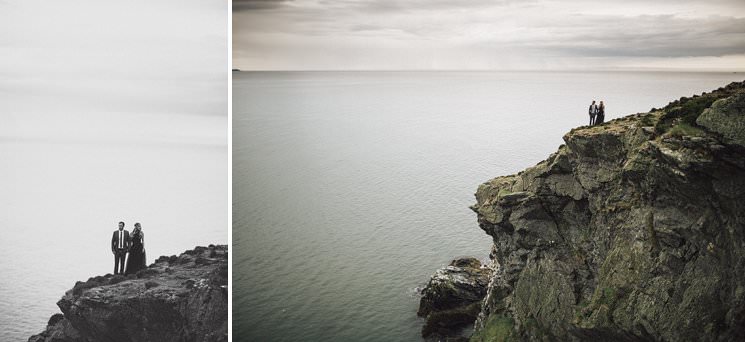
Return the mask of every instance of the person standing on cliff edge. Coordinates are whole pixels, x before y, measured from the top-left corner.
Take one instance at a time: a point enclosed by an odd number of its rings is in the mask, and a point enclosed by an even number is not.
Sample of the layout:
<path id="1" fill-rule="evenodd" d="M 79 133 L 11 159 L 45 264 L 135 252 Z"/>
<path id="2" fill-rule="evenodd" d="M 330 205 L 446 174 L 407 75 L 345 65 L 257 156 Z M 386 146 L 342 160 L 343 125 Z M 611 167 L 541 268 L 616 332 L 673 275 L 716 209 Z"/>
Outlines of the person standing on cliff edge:
<path id="1" fill-rule="evenodd" d="M 598 113 L 598 107 L 596 104 L 595 100 L 593 100 L 590 106 L 588 111 L 590 118 L 590 126 L 594 125 L 596 122 L 596 116 Z"/>
<path id="2" fill-rule="evenodd" d="M 597 113 L 596 124 L 601 124 L 604 122 L 605 114 L 605 106 L 603 101 L 600 101 L 600 102 Z"/>
<path id="3" fill-rule="evenodd" d="M 126 275 L 135 274 L 140 270 L 146 268 L 146 261 L 144 245 L 144 232 L 142 232 L 141 225 L 140 223 L 134 223 L 134 229 L 131 235 L 131 242 L 128 253 L 129 255 L 127 259 L 125 273 Z"/>
<path id="4" fill-rule="evenodd" d="M 125 261 L 127 253 L 129 249 L 130 243 L 130 238 L 128 230 L 124 230 L 125 222 L 119 222 L 119 226 L 118 230 L 114 231 L 111 242 L 112 254 L 113 252 L 115 260 L 114 269 L 114 274 L 124 274 Z"/>

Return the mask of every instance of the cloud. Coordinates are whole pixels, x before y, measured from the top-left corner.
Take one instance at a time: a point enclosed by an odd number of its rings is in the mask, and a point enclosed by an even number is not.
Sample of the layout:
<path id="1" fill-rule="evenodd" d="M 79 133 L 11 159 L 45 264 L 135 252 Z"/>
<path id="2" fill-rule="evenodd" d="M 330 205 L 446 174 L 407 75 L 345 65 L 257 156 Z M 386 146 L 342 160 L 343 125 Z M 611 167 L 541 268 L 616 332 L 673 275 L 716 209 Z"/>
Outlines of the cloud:
<path id="1" fill-rule="evenodd" d="M 319 2 L 325 6 L 338 8 L 343 7 L 350 9 L 369 13 L 382 12 L 388 13 L 395 12 L 418 11 L 428 11 L 448 9 L 455 9 L 478 8 L 500 6 L 504 6 L 513 3 L 520 3 L 533 2 L 534 0 L 465 0 L 458 1 L 444 0 L 410 0 L 406 1 L 392 0 L 323 0 Z"/>
<path id="2" fill-rule="evenodd" d="M 232 7 L 233 11 L 254 10 L 260 10 L 275 9 L 283 7 L 284 5 L 293 0 L 232 0 Z"/>
<path id="3" fill-rule="evenodd" d="M 622 2 L 608 0 L 536 1 L 496 1 L 476 0 L 455 2 L 442 0 L 376 1 L 368 0 L 314 1 L 294 0 L 291 6 L 276 7 L 271 11 L 239 11 L 234 13 L 233 34 L 234 64 L 243 69 L 266 67 L 275 69 L 356 68 L 431 68 L 434 64 L 451 68 L 490 68 L 508 65 L 522 68 L 575 65 L 584 65 L 589 60 L 608 66 L 625 65 L 624 58 L 651 58 L 714 57 L 745 54 L 745 1 L 717 0 L 705 3 L 690 0 L 649 2 L 637 0 Z M 370 56 L 380 56 L 382 61 Z"/>
<path id="4" fill-rule="evenodd" d="M 643 15 L 634 17 L 614 16 L 579 16 L 575 18 L 569 18 L 549 24 L 531 26 L 534 35 L 529 40 L 515 39 L 503 43 L 507 46 L 522 47 L 555 51 L 570 55 L 596 57 L 623 57 L 627 56 L 642 57 L 656 57 L 719 56 L 745 53 L 745 18 L 725 17 L 685 18 L 669 15 L 651 16 Z"/>
<path id="5" fill-rule="evenodd" d="M 70 0 L 63 3 L 38 0 L 14 0 L 0 9 L 0 21 L 5 29 L 0 30 L 0 101 L 7 110 L 1 115 L 41 112 L 65 113 L 122 111 L 141 112 L 171 112 L 227 118 L 228 34 L 225 24 L 228 20 L 227 3 L 201 0 L 164 0 L 160 1 L 134 0 L 123 2 L 104 2 L 93 0 Z"/>

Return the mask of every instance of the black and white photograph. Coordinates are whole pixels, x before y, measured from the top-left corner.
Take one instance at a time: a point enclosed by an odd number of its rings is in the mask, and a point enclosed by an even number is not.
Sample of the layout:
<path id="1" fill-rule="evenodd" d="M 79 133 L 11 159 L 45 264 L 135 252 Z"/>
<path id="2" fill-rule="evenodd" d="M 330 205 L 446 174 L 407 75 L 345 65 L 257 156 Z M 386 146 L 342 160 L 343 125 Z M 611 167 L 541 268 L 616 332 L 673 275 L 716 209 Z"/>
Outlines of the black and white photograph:
<path id="1" fill-rule="evenodd" d="M 228 341 L 229 146 L 229 2 L 208 0 L 118 1 L 76 0 L 63 1 L 9 0 L 0 3 L 0 236 L 0 341 Z"/>

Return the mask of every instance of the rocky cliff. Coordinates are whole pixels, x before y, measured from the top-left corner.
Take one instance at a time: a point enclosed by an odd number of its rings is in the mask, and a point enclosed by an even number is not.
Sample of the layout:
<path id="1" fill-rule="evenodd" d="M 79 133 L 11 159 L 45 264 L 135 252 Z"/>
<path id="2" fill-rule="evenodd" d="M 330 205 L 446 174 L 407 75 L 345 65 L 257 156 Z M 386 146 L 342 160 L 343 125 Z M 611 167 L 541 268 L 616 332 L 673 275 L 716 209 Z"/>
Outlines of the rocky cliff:
<path id="1" fill-rule="evenodd" d="M 45 331 L 30 338 L 28 342 L 159 341 L 227 341 L 228 303 L 228 250 L 226 245 L 197 247 L 178 256 L 160 257 L 155 263 L 133 275 L 110 275 L 94 277 L 85 282 L 78 282 L 56 303 L 63 313 L 51 316 Z"/>
<path id="2" fill-rule="evenodd" d="M 479 186 L 473 207 L 480 227 L 494 239 L 494 268 L 471 341 L 502 341 L 519 340 L 542 341 L 568 340 L 599 341 L 745 341 L 745 81 L 704 94 L 674 101 L 665 107 L 611 121 L 597 126 L 576 128 L 564 136 L 565 144 L 544 161 L 515 175 L 498 177 Z"/>

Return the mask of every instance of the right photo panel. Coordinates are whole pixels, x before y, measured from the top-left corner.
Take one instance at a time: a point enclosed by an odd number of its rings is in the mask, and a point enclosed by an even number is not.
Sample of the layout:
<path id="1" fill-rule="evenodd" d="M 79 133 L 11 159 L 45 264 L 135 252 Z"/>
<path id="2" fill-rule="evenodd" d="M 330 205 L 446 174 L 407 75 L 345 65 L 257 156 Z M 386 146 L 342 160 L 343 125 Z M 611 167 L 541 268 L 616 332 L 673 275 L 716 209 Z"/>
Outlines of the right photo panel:
<path id="1" fill-rule="evenodd" d="M 232 1 L 232 246 L 232 333 L 235 341 L 740 341 L 745 339 L 745 1 L 724 0 L 707 3 L 688 1 L 590 1 L 236 0 Z"/>

